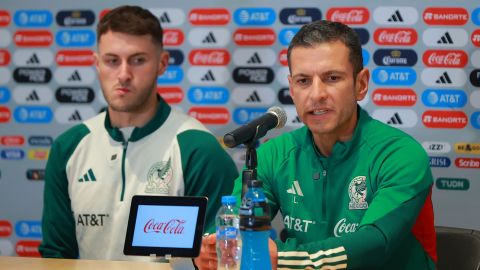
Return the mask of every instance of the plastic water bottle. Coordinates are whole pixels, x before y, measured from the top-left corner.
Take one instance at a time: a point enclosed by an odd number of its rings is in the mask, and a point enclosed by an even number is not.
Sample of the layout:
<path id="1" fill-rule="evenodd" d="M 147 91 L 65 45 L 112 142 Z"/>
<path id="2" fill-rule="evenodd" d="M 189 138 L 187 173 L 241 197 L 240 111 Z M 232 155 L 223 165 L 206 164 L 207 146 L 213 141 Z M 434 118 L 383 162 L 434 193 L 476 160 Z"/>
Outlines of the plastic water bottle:
<path id="1" fill-rule="evenodd" d="M 216 238 L 217 240 L 216 245 L 218 264 L 217 269 L 222 270 L 239 270 L 241 247 L 241 240 L 239 232 L 239 222 L 238 209 L 236 205 L 236 196 L 222 196 L 222 206 L 218 211 L 216 217 Z"/>
<path id="2" fill-rule="evenodd" d="M 271 263 L 268 245 L 271 225 L 270 224 L 270 209 L 262 189 L 262 182 L 257 180 L 251 180 L 248 184 L 248 189 L 244 196 L 239 212 L 240 220 L 240 230 L 242 241 L 242 252 L 240 268 L 242 270 L 268 270 L 272 268 Z"/>

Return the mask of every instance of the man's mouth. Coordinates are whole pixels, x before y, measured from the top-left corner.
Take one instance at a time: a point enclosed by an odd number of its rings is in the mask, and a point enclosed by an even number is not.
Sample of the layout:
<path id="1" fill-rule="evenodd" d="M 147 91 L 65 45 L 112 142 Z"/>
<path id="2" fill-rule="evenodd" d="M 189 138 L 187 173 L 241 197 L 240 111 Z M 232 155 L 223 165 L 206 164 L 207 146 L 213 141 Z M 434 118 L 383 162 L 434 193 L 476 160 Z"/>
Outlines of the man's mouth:
<path id="1" fill-rule="evenodd" d="M 317 109 L 319 110 L 313 110 L 312 114 L 317 115 L 322 115 L 328 112 L 328 110 L 323 110 Z"/>

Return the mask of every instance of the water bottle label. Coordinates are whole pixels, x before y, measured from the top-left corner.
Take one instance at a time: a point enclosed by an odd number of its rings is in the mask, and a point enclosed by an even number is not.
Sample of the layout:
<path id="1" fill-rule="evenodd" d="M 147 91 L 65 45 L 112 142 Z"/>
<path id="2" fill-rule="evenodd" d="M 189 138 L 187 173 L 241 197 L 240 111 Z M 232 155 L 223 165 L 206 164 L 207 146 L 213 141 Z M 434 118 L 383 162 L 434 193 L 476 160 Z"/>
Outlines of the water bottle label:
<path id="1" fill-rule="evenodd" d="M 237 237 L 238 233 L 239 233 L 237 228 L 233 227 L 223 227 L 225 228 L 221 228 L 217 229 L 217 238 L 232 239 L 238 238 Z"/>

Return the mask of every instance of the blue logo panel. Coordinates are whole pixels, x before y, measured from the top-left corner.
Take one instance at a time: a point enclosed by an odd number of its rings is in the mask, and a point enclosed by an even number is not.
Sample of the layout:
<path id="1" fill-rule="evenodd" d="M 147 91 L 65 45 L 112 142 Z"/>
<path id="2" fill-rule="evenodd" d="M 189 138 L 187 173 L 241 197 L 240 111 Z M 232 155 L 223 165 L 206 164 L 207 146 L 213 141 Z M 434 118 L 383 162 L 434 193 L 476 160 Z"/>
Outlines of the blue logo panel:
<path id="1" fill-rule="evenodd" d="M 310 23 L 321 19 L 321 11 L 317 8 L 286 8 L 281 10 L 279 16 L 280 20 L 283 24 L 292 25 L 298 25 Z"/>
<path id="2" fill-rule="evenodd" d="M 15 225 L 15 231 L 17 236 L 23 238 L 41 238 L 42 236 L 41 222 L 39 221 L 18 221 Z"/>
<path id="3" fill-rule="evenodd" d="M 281 44 L 285 46 L 288 46 L 295 35 L 299 30 L 299 28 L 285 28 L 281 30 L 278 37 Z"/>
<path id="4" fill-rule="evenodd" d="M 364 49 L 362 49 L 362 50 L 363 66 L 367 66 L 369 62 L 370 58 L 370 55 L 368 51 Z"/>
<path id="5" fill-rule="evenodd" d="M 450 166 L 451 165 L 451 161 L 448 157 L 436 156 L 431 156 L 429 157 L 430 163 L 430 167 L 436 167 L 445 168 Z"/>
<path id="6" fill-rule="evenodd" d="M 20 160 L 24 159 L 25 155 L 25 152 L 21 149 L 5 149 L 1 151 L 0 154 L 1 159 L 8 160 Z"/>
<path id="7" fill-rule="evenodd" d="M 416 81 L 416 72 L 411 68 L 377 68 L 373 70 L 372 78 L 375 84 L 382 85 L 413 85 Z"/>
<path id="8" fill-rule="evenodd" d="M 157 82 L 159 84 L 175 84 L 181 82 L 183 79 L 184 74 L 182 69 L 180 67 L 176 66 L 171 66 L 167 68 L 162 76 L 158 77 Z"/>
<path id="9" fill-rule="evenodd" d="M 11 94 L 8 88 L 4 87 L 0 87 L 0 103 L 7 103 L 10 99 L 11 98 Z"/>
<path id="10" fill-rule="evenodd" d="M 267 112 L 268 108 L 248 108 L 242 107 L 234 110 L 233 116 L 234 122 L 240 125 L 243 125 L 260 116 Z"/>
<path id="11" fill-rule="evenodd" d="M 22 123 L 48 123 L 52 121 L 53 117 L 53 113 L 50 107 L 42 106 L 20 106 L 15 109 L 14 114 L 14 118 L 17 122 Z"/>
<path id="12" fill-rule="evenodd" d="M 472 12 L 472 17 L 471 15 L 472 22 L 476 25 L 480 25 L 480 7 L 475 9 Z"/>
<path id="13" fill-rule="evenodd" d="M 89 47 L 94 45 L 96 40 L 96 34 L 91 30 L 62 30 L 57 32 L 56 37 L 56 42 L 59 46 L 64 47 Z"/>
<path id="14" fill-rule="evenodd" d="M 470 121 L 472 126 L 477 129 L 480 129 L 480 111 L 476 111 L 478 112 L 474 112 L 471 116 Z"/>
<path id="15" fill-rule="evenodd" d="M 48 27 L 52 24 L 53 20 L 53 16 L 51 12 L 47 10 L 17 10 L 14 15 L 14 21 L 17 26 L 22 27 Z"/>
<path id="16" fill-rule="evenodd" d="M 383 66 L 413 66 L 417 63 L 418 59 L 417 53 L 413 50 L 407 49 L 380 49 L 374 52 L 373 58 L 376 65 Z"/>
<path id="17" fill-rule="evenodd" d="M 273 24 L 276 18 L 275 11 L 271 8 L 243 8 L 237 9 L 234 13 L 234 20 L 236 24 L 243 26 L 262 25 L 264 26 Z"/>
<path id="18" fill-rule="evenodd" d="M 446 90 L 432 89 L 428 89 L 423 92 L 422 97 L 422 101 L 425 106 L 432 107 L 456 108 L 464 107 L 467 101 L 467 96 L 465 92 L 460 90 Z"/>
<path id="19" fill-rule="evenodd" d="M 191 87 L 188 92 L 188 98 L 191 103 L 196 104 L 224 104 L 228 102 L 229 98 L 229 92 L 226 88 L 220 87 Z"/>
<path id="20" fill-rule="evenodd" d="M 364 45 L 368 43 L 370 38 L 370 35 L 367 29 L 363 28 L 353 28 L 356 32 L 360 41 L 361 45 Z"/>

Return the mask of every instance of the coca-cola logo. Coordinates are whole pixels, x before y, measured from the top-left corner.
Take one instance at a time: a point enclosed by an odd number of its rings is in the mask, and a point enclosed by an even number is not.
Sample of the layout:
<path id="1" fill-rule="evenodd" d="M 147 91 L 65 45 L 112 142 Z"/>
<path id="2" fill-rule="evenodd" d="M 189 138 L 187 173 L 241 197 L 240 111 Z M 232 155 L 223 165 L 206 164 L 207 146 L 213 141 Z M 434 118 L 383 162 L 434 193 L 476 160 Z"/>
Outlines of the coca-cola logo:
<path id="1" fill-rule="evenodd" d="M 423 61 L 426 66 L 431 67 L 449 67 L 460 68 L 465 67 L 468 61 L 468 56 L 465 51 L 459 50 L 427 50 L 423 56 Z"/>
<path id="2" fill-rule="evenodd" d="M 178 46 L 182 44 L 184 40 L 184 35 L 182 31 L 178 29 L 165 29 L 163 35 L 163 42 L 164 46 Z"/>
<path id="3" fill-rule="evenodd" d="M 151 233 L 172 234 L 183 234 L 184 230 L 184 226 L 183 226 L 186 222 L 186 220 L 176 219 L 172 219 L 166 222 L 157 222 L 153 219 L 149 219 L 151 220 L 148 220 L 144 227 L 144 232 L 147 233 Z"/>
<path id="4" fill-rule="evenodd" d="M 365 24 L 368 22 L 370 14 L 367 8 L 361 7 L 343 7 L 341 8 L 332 8 L 327 11 L 327 20 L 341 22 L 345 24 Z"/>
<path id="5" fill-rule="evenodd" d="M 382 45 L 413 45 L 417 42 L 418 38 L 418 34 L 414 29 L 410 28 L 378 28 L 374 33 L 374 39 L 377 44 Z"/>
<path id="6" fill-rule="evenodd" d="M 230 55 L 228 51 L 224 49 L 197 49 L 191 51 L 189 55 L 189 60 L 192 65 L 203 65 L 226 66 L 230 61 Z"/>
<path id="7" fill-rule="evenodd" d="M 346 218 L 342 218 L 342 219 L 338 221 L 334 228 L 334 235 L 337 237 L 339 237 L 343 234 L 352 233 L 356 231 L 359 226 L 359 224 L 357 223 L 347 223 Z"/>

